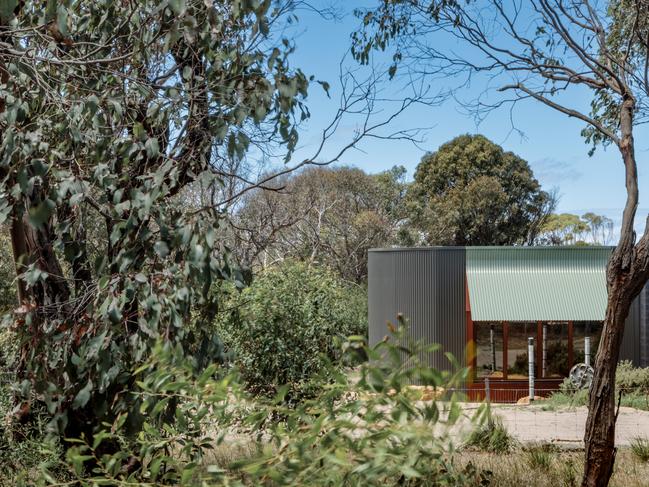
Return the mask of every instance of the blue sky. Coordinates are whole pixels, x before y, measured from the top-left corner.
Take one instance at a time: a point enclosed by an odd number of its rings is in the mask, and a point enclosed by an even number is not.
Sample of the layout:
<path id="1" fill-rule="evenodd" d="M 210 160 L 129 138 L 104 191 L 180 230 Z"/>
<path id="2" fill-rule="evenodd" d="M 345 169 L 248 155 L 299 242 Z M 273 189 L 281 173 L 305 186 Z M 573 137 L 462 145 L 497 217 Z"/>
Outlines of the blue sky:
<path id="1" fill-rule="evenodd" d="M 527 160 L 545 189 L 556 188 L 560 197 L 557 211 L 580 213 L 594 211 L 608 216 L 618 222 L 625 199 L 623 166 L 618 153 L 614 147 L 598 149 L 592 157 L 588 156 L 588 147 L 579 133 L 585 124 L 533 102 L 518 105 L 513 112 L 514 125 L 525 135 L 512 131 L 509 108 L 491 113 L 478 127 L 470 115 L 464 113 L 457 101 L 449 100 L 439 107 L 420 106 L 410 110 L 392 124 L 391 129 L 398 130 L 419 127 L 431 127 L 422 135 L 424 140 L 418 147 L 409 142 L 368 140 L 357 150 L 349 152 L 342 159 L 343 163 L 359 167 L 369 172 L 378 172 L 396 165 L 405 165 L 410 177 L 425 151 L 434 151 L 443 143 L 460 134 L 467 133 L 480 133 Z M 341 21 L 326 20 L 314 13 L 300 12 L 297 30 L 297 50 L 293 56 L 293 63 L 307 74 L 331 83 L 331 100 L 314 85 L 308 101 L 313 118 L 303 127 L 298 157 L 313 150 L 322 129 L 331 119 L 337 107 L 337 101 L 340 91 L 337 81 L 339 64 L 350 46 L 350 35 L 358 21 L 350 14 L 354 2 L 340 2 L 337 6 L 348 13 Z M 649 135 L 645 128 L 636 136 L 640 183 L 639 231 L 643 228 L 649 205 L 649 176 L 645 162 L 649 157 Z M 358 120 L 349 119 L 340 127 L 333 144 L 346 142 Z M 587 92 L 578 92 L 571 95 L 570 103 L 575 107 L 587 109 L 589 101 Z M 485 89 L 478 79 L 468 88 L 457 94 L 460 98 L 469 99 Z M 397 97 L 403 92 L 398 80 L 386 87 L 386 96 Z M 348 57 L 345 64 L 356 68 L 354 62 Z M 377 63 L 385 69 L 385 63 L 378 55 Z M 438 80 L 431 89 L 443 88 Z M 385 105 L 386 111 L 393 107 Z"/>

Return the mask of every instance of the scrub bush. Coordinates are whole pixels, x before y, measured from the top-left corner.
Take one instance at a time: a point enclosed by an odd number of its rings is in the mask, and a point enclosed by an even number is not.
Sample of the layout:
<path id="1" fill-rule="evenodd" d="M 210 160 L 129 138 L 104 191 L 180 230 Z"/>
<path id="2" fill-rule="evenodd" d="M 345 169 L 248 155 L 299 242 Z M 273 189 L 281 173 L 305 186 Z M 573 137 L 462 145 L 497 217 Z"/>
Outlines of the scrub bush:
<path id="1" fill-rule="evenodd" d="M 366 337 L 366 307 L 363 290 L 346 284 L 326 269 L 290 262 L 259 274 L 247 289 L 232 292 L 224 307 L 229 310 L 218 319 L 217 330 L 245 382 L 254 393 L 274 395 L 280 386 L 288 385 L 287 400 L 292 401 L 313 395 L 321 382 L 331 380 L 329 362 L 340 364 L 340 344 L 349 336 Z"/>
<path id="2" fill-rule="evenodd" d="M 531 468 L 546 472 L 550 471 L 555 456 L 557 452 L 557 448 L 553 445 L 549 444 L 532 444 L 523 449 L 527 463 Z"/>
<path id="3" fill-rule="evenodd" d="M 80 441 L 68 451 L 65 463 L 69 473 L 81 486 L 108 485 L 124 486 L 167 485 L 361 486 L 396 485 L 421 486 L 453 485 L 476 486 L 488 484 L 489 475 L 470 464 L 463 467 L 457 465 L 450 430 L 463 414 L 454 397 L 444 402 L 424 402 L 412 400 L 406 386 L 413 380 L 427 386 L 448 389 L 459 386 L 466 377 L 466 369 L 453 373 L 439 372 L 422 365 L 418 360 L 420 349 L 403 339 L 380 344 L 368 350 L 360 340 L 349 340 L 342 349 L 348 351 L 363 347 L 371 360 L 359 366 L 358 381 L 332 370 L 333 382 L 315 397 L 290 408 L 283 400 L 284 388 L 274 399 L 252 398 L 239 386 L 235 374 L 219 375 L 219 365 L 213 365 L 197 378 L 179 346 L 158 345 L 147 365 L 135 371 L 140 385 L 141 410 L 148 418 L 143 432 L 133 441 L 121 434 L 129 413 L 125 413 L 95 435 L 94 441 Z M 246 447 L 240 457 L 227 458 L 209 453 L 232 444 L 236 435 L 256 440 L 256 447 Z M 176 421 L 169 421 L 163 411 L 172 400 L 177 404 Z M 101 454 L 103 442 L 117 443 L 122 448 L 110 454 Z M 53 484 L 56 479 L 45 470 L 43 479 Z M 474 420 L 481 420 L 487 408 L 481 407 Z M 267 417 L 284 418 L 280 421 L 268 422 Z"/>
<path id="4" fill-rule="evenodd" d="M 470 435 L 466 443 L 466 446 L 475 448 L 479 450 L 492 453 L 503 454 L 509 453 L 515 445 L 515 439 L 509 433 L 499 417 L 495 416 L 489 416 L 487 420 L 484 424 L 478 426 Z"/>
<path id="5" fill-rule="evenodd" d="M 634 438 L 631 442 L 631 450 L 634 456 L 639 460 L 644 463 L 649 462 L 649 441 L 645 438 L 639 438 Z"/>
<path id="6" fill-rule="evenodd" d="M 649 410 L 649 368 L 640 368 L 634 367 L 630 361 L 621 361 L 618 365 L 616 373 L 616 395 L 621 392 L 621 406 L 630 407 L 643 410 Z M 558 391 L 553 393 L 549 398 L 542 403 L 544 409 L 552 409 L 566 406 L 571 407 L 584 406 L 588 404 L 588 390 L 576 390 L 569 380 L 565 379 L 560 386 Z"/>
<path id="7" fill-rule="evenodd" d="M 638 368 L 633 366 L 631 361 L 621 361 L 617 367 L 616 376 L 616 386 L 626 392 L 634 390 L 648 392 L 649 390 L 649 367 L 643 368 Z"/>

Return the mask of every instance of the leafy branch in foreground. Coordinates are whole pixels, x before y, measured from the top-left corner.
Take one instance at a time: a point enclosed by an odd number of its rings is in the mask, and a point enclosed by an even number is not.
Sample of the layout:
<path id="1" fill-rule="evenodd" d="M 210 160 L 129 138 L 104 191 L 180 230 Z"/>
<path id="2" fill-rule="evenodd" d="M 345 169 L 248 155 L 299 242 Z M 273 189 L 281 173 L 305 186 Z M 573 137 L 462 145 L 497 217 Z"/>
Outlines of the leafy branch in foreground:
<path id="1" fill-rule="evenodd" d="M 179 348 L 166 344 L 157 346 L 146 366 L 140 367 L 142 411 L 148 417 L 144 428 L 134 441 L 123 435 L 127 412 L 97 433 L 92 441 L 81 441 L 67 452 L 69 471 L 81 485 L 274 485 L 347 485 L 351 486 L 395 484 L 416 485 L 485 485 L 489 475 L 470 466 L 461 469 L 454 466 L 453 428 L 467 419 L 460 407 L 455 393 L 444 395 L 444 391 L 457 385 L 465 378 L 466 370 L 449 373 L 432 370 L 418 361 L 421 353 L 438 353 L 438 347 L 423 347 L 408 342 L 402 330 L 395 337 L 366 352 L 371 360 L 360 368 L 358 379 L 335 371 L 335 382 L 324 385 L 318 397 L 293 407 L 284 402 L 285 387 L 273 400 L 250 400 L 239 386 L 234 374 L 218 378 L 218 367 L 212 366 L 197 378 Z M 225 463 L 213 462 L 213 450 L 232 448 L 243 436 L 257 445 L 246 456 Z M 407 386 L 413 380 L 439 391 L 438 399 L 429 402 L 418 401 Z M 178 401 L 175 422 L 165 417 L 165 401 Z M 118 442 L 120 451 L 109 454 L 101 454 L 101 443 Z M 364 346 L 360 341 L 353 340 L 344 344 L 348 353 Z M 484 422 L 487 410 L 482 406 L 471 419 Z M 54 483 L 56 479 L 47 475 L 44 480 Z"/>
<path id="2" fill-rule="evenodd" d="M 0 224 L 9 227 L 18 302 L 11 316 L 12 337 L 18 344 L 15 420 L 28 422 L 43 403 L 51 419 L 50 429 L 68 438 L 92 437 L 97 428 L 129 412 L 125 427 L 136 436 L 144 423 L 132 371 L 146 361 L 154 344 L 161 340 L 183 347 L 186 356 L 196 355 L 196 374 L 203 365 L 220 359 L 219 343 L 199 325 L 213 321 L 219 298 L 210 294 L 214 282 L 243 279 L 231 264 L 219 212 L 250 190 L 307 165 L 331 163 L 368 136 L 377 136 L 418 97 L 399 103 L 392 113 L 377 116 L 378 79 L 341 75 L 340 106 L 311 155 L 293 164 L 300 124 L 310 116 L 306 101 L 313 79 L 289 64 L 295 45 L 284 28 L 296 20 L 294 0 L 259 1 L 151 0 L 120 2 L 109 0 L 7 0 L 0 3 Z M 286 165 L 257 181 L 227 172 L 228 163 L 251 156 L 272 154 Z M 359 127 L 334 150 L 328 144 L 346 116 L 358 117 Z M 199 187 L 222 198 L 199 208 L 189 207 L 187 194 Z M 218 190 L 226 179 L 243 178 L 233 192 L 226 194 Z"/>

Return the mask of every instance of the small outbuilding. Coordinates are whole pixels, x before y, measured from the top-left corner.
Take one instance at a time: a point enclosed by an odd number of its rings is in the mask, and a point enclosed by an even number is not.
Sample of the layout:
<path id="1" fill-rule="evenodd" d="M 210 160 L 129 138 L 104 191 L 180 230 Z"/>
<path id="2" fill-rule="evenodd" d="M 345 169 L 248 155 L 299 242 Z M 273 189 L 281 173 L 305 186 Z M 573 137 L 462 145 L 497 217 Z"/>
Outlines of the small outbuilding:
<path id="1" fill-rule="evenodd" d="M 602 329 L 607 299 L 605 272 L 612 247 L 596 246 L 569 247 L 445 247 L 374 249 L 369 252 L 369 338 L 371 346 L 389 334 L 387 324 L 395 322 L 399 313 L 409 322 L 409 333 L 415 340 L 441 344 L 443 352 L 450 352 L 471 369 L 467 388 L 472 391 L 484 390 L 486 381 L 493 392 L 500 390 L 503 398 L 514 400 L 526 394 L 528 378 L 528 338 L 534 338 L 534 371 L 536 388 L 541 394 L 556 389 L 575 364 L 594 360 Z M 646 287 L 633 304 L 625 329 L 620 360 L 629 360 L 638 366 L 649 366 L 649 351 L 647 315 L 647 291 Z M 441 351 L 426 357 L 427 363 L 439 369 L 448 369 L 451 365 Z"/>

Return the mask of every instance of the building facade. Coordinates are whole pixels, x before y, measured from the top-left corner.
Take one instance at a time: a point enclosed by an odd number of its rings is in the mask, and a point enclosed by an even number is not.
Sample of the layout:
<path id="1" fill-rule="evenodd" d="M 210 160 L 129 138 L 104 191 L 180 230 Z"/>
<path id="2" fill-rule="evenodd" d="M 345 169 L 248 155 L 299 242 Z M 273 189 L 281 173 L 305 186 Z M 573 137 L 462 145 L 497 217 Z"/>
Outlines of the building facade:
<path id="1" fill-rule="evenodd" d="M 452 367 L 444 352 L 449 352 L 471 370 L 467 386 L 476 389 L 484 388 L 485 380 L 494 388 L 525 390 L 528 379 L 528 338 L 533 338 L 535 345 L 535 380 L 539 391 L 556 389 L 574 364 L 587 361 L 586 353 L 593 363 L 602 328 L 607 298 L 605 271 L 612 247 L 446 247 L 375 249 L 369 252 L 369 338 L 371 346 L 389 334 L 387 324 L 395 323 L 398 313 L 407 319 L 410 337 L 426 343 L 440 343 L 442 350 L 424 358 L 429 365 L 442 370 Z M 620 360 L 631 360 L 637 366 L 649 366 L 648 334 L 649 300 L 646 287 L 633 304 L 625 329 Z"/>

